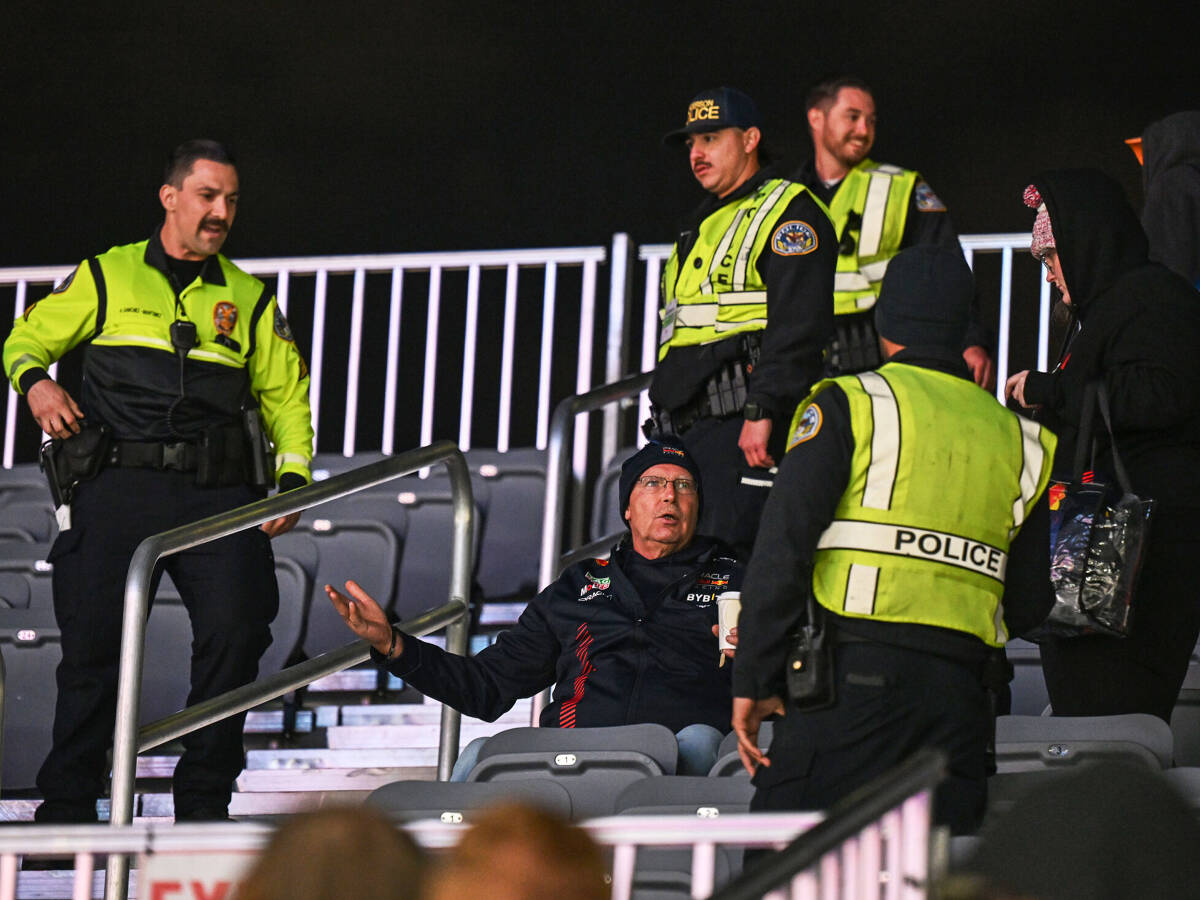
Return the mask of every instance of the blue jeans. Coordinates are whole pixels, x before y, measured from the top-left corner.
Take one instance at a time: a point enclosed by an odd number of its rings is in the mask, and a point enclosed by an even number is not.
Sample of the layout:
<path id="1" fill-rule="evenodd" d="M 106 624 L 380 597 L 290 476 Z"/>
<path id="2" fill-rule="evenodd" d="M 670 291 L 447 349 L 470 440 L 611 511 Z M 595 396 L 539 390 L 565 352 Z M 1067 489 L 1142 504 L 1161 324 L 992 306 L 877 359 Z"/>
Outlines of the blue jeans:
<path id="1" fill-rule="evenodd" d="M 716 728 L 705 724 L 693 724 L 682 729 L 675 735 L 678 745 L 679 755 L 676 773 L 680 775 L 707 775 L 716 761 L 718 749 L 723 736 Z M 480 737 L 469 742 L 462 750 L 451 773 L 450 781 L 464 782 L 477 762 L 480 751 L 487 737 Z"/>

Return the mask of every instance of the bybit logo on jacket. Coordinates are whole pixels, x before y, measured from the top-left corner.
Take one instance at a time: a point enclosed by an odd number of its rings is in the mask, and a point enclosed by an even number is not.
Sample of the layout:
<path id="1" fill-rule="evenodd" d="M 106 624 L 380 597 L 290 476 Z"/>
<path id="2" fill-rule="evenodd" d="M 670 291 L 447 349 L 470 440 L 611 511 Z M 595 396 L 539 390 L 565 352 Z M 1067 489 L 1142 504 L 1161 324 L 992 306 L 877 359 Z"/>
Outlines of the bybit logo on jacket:
<path id="1" fill-rule="evenodd" d="M 706 99 L 691 103 L 688 108 L 687 115 L 687 125 L 696 121 L 711 120 L 716 120 L 720 118 L 721 111 L 721 107 L 715 103 L 712 99 Z"/>
<path id="2" fill-rule="evenodd" d="M 586 583 L 581 587 L 578 602 L 586 602 L 597 598 L 603 596 L 605 592 L 609 590 L 611 586 L 611 578 L 598 576 L 589 572 L 590 573 L 586 573 Z"/>
<path id="3" fill-rule="evenodd" d="M 702 573 L 696 580 L 693 586 L 695 591 L 687 593 L 685 598 L 686 602 L 702 607 L 711 605 L 719 594 L 724 592 L 728 587 L 731 577 L 729 573 L 718 572 Z"/>

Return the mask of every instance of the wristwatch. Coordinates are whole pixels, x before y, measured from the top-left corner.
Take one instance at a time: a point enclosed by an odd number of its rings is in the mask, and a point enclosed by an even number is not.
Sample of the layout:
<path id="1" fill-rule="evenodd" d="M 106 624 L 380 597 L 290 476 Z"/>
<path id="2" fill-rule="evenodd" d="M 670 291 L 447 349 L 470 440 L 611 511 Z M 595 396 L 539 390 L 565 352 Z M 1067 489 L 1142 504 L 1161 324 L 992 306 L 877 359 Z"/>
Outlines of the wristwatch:
<path id="1" fill-rule="evenodd" d="M 743 412 L 743 418 L 748 421 L 756 421 L 767 418 L 770 418 L 771 414 L 770 410 L 754 402 L 748 402 L 744 405 Z"/>

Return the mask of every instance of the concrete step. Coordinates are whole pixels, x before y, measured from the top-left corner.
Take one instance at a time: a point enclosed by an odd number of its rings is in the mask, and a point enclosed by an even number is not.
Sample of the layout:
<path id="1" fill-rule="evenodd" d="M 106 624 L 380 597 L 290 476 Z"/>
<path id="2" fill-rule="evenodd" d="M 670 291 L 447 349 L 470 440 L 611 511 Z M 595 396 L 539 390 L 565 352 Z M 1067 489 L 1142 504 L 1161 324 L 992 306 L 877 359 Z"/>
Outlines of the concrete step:
<path id="1" fill-rule="evenodd" d="M 283 729 L 284 711 L 280 709 L 267 709 L 265 710 L 251 710 L 247 715 L 244 729 L 244 733 L 281 733 Z M 306 708 L 296 711 L 295 732 L 300 733 L 308 733 L 312 731 L 316 723 L 316 713 L 314 709 Z"/>
<path id="2" fill-rule="evenodd" d="M 389 783 L 401 780 L 436 780 L 436 755 L 429 765 L 413 765 L 409 766 L 326 769 L 246 769 L 238 778 L 236 784 L 239 792 L 362 791 L 368 792 Z"/>
<path id="3" fill-rule="evenodd" d="M 338 723 L 329 723 L 324 727 L 341 726 L 388 725 L 423 725 L 440 723 L 442 704 L 433 702 L 416 704 L 391 704 L 349 705 L 340 707 Z M 531 705 L 530 700 L 521 700 L 498 719 L 509 727 L 528 725 Z M 462 717 L 463 724 L 483 721 L 467 717 Z"/>
<path id="4" fill-rule="evenodd" d="M 246 771 L 258 771 L 388 768 L 419 766 L 436 766 L 438 748 L 434 746 L 422 747 L 395 746 L 385 747 L 342 749 L 319 748 L 301 749 L 253 750 L 246 754 Z"/>
<path id="5" fill-rule="evenodd" d="M 326 730 L 326 743 L 330 749 L 351 749 L 413 747 L 438 747 L 440 738 L 440 725 L 436 723 L 414 724 L 397 725 L 387 724 L 333 727 Z M 460 742 L 464 745 L 475 738 L 492 735 L 509 728 L 527 724 L 527 719 L 514 720 L 501 720 L 491 723 L 463 720 L 460 727 Z"/>
<path id="6" fill-rule="evenodd" d="M 335 805 L 357 805 L 362 803 L 372 788 L 323 790 L 315 787 L 311 789 L 269 791 L 233 792 L 230 805 L 230 815 L 234 817 L 279 816 Z M 170 792 L 143 792 L 134 796 L 134 821 L 173 821 L 174 813 L 173 798 Z M 36 807 L 42 802 L 36 799 L 7 799 L 0 802 L 0 824 L 9 823 L 32 822 Z M 98 809 L 101 821 L 108 821 L 109 801 L 105 799 L 99 802 Z"/>
<path id="7" fill-rule="evenodd" d="M 71 869 L 62 871 L 22 871 L 17 873 L 16 896 L 17 900 L 69 900 L 74 897 L 74 873 Z M 99 899 L 104 897 L 105 872 L 100 870 L 93 873 L 90 897 Z M 130 864 L 128 898 L 137 898 L 137 861 L 135 857 Z"/>
<path id="8" fill-rule="evenodd" d="M 360 805 L 365 799 L 370 790 L 314 790 L 299 791 L 275 791 L 233 792 L 230 805 L 230 815 L 235 818 L 288 815 L 334 805 Z M 173 821 L 174 812 L 173 799 L 171 793 L 143 794 L 139 808 L 141 819 Z"/>

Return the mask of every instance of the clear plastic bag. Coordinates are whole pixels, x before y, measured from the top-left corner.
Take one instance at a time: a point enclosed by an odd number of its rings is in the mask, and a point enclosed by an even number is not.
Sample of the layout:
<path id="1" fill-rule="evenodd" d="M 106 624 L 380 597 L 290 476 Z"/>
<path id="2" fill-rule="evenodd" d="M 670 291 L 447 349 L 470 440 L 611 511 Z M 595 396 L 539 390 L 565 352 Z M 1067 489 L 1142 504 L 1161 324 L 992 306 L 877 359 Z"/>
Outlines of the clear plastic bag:
<path id="1" fill-rule="evenodd" d="M 1121 637 L 1128 635 L 1134 624 L 1134 589 L 1146 551 L 1153 501 L 1121 490 L 1117 485 L 1093 480 L 1089 482 L 1052 482 L 1049 488 L 1051 517 L 1051 580 L 1056 598 L 1047 620 L 1029 636 L 1034 640 L 1051 636 L 1073 636 L 1098 633 Z"/>

